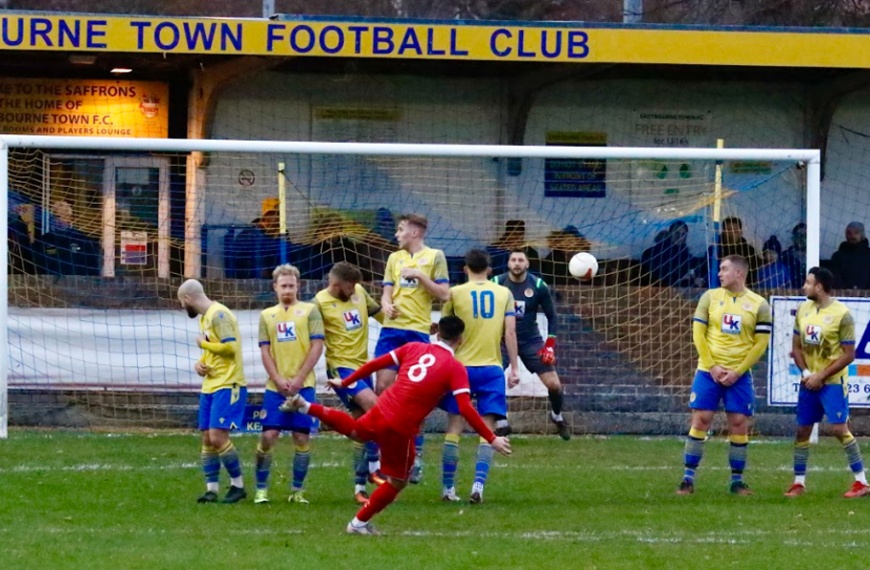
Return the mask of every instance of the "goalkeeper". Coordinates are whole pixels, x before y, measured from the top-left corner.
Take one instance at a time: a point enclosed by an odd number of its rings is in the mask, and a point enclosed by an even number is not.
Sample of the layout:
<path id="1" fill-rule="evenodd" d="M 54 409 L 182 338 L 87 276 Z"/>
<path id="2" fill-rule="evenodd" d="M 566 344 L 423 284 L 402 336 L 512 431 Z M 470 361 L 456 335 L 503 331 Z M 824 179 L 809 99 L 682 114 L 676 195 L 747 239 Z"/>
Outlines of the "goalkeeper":
<path id="1" fill-rule="evenodd" d="M 513 293 L 516 316 L 516 331 L 519 356 L 526 368 L 537 375 L 548 390 L 548 397 L 551 407 L 550 419 L 556 426 L 560 437 L 567 441 L 571 436 L 571 430 L 562 416 L 563 400 L 563 389 L 554 365 L 556 360 L 555 349 L 556 340 L 557 318 L 554 302 L 547 284 L 540 278 L 529 273 L 529 260 L 524 249 L 520 247 L 512 250 L 508 262 L 508 272 L 493 278 L 493 281 L 509 289 Z M 537 315 L 539 307 L 543 310 L 548 322 L 548 338 L 544 341 L 537 325 Z M 496 432 L 503 436 L 510 435 L 511 429 L 506 419 L 496 423 Z"/>

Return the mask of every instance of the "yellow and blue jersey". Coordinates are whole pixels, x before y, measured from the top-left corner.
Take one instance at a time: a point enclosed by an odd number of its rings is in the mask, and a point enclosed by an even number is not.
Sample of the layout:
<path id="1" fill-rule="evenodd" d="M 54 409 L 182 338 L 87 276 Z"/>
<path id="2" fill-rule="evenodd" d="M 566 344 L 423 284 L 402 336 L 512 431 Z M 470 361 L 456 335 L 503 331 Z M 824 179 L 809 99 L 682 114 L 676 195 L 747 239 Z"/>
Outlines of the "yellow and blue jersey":
<path id="1" fill-rule="evenodd" d="M 807 300 L 798 307 L 795 317 L 794 335 L 800 339 L 803 357 L 808 368 L 812 373 L 820 372 L 844 354 L 843 346 L 856 344 L 854 319 L 848 308 L 841 302 L 834 300 L 826 308 L 821 308 L 813 301 Z M 826 384 L 845 384 L 849 367 L 845 367 L 824 380 Z"/>
<path id="2" fill-rule="evenodd" d="M 456 351 L 456 358 L 466 366 L 502 366 L 501 343 L 505 325 L 505 316 L 515 316 L 513 295 L 509 289 L 490 281 L 475 281 L 452 287 L 450 291 L 450 298 L 442 307 L 442 316 L 456 316 L 462 319 L 465 324 L 465 331 L 463 335 L 463 342 Z"/>
<path id="3" fill-rule="evenodd" d="M 322 316 L 325 339 L 325 350 L 327 366 L 330 370 L 345 368 L 356 370 L 368 360 L 368 340 L 369 318 L 378 312 L 380 308 L 361 284 L 356 284 L 353 295 L 346 301 L 342 301 L 329 293 L 328 289 L 320 290 L 313 300 L 319 309 Z"/>
<path id="4" fill-rule="evenodd" d="M 241 335 L 237 319 L 227 307 L 214 301 L 199 321 L 200 331 L 206 338 L 208 342 L 230 343 L 234 345 L 233 355 L 220 355 L 204 349 L 200 359 L 209 369 L 208 374 L 204 377 L 201 392 L 205 394 L 210 394 L 224 388 L 246 385 L 243 367 L 243 358 L 241 346 Z"/>
<path id="5" fill-rule="evenodd" d="M 707 325 L 706 339 L 714 362 L 704 362 L 699 358 L 698 370 L 708 372 L 714 364 L 730 369 L 737 369 L 754 343 L 757 334 L 770 334 L 772 329 L 771 308 L 764 298 L 748 289 L 739 294 L 735 294 L 723 288 L 709 290 L 702 295 L 694 315 L 694 320 Z"/>
<path id="6" fill-rule="evenodd" d="M 270 352 L 276 364 L 278 372 L 283 378 L 293 378 L 302 366 L 310 350 L 312 340 L 324 339 L 323 319 L 316 305 L 312 303 L 297 302 L 287 307 L 280 304 L 261 311 L 259 323 L 259 346 L 270 346 Z M 315 387 L 315 376 L 313 370 L 307 375 L 303 387 Z M 271 377 L 267 382 L 266 390 L 278 391 Z"/>
<path id="7" fill-rule="evenodd" d="M 384 327 L 411 330 L 428 334 L 431 322 L 432 298 L 425 288 L 414 279 L 408 280 L 401 277 L 402 268 L 417 268 L 426 274 L 436 283 L 449 283 L 448 268 L 444 253 L 440 250 L 425 247 L 414 255 L 405 250 L 396 251 L 389 256 L 385 270 L 384 285 L 393 287 L 392 294 L 392 301 L 399 310 L 399 315 L 394 319 L 385 320 Z"/>

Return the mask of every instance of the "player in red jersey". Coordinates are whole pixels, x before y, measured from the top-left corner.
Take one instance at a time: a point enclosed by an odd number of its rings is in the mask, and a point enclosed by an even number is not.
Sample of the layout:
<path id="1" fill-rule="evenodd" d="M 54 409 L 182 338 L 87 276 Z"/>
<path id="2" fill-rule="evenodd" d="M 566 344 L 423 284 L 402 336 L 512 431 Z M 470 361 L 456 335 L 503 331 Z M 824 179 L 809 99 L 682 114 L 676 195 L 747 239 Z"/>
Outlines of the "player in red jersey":
<path id="1" fill-rule="evenodd" d="M 439 323 L 438 342 L 431 344 L 412 342 L 367 363 L 342 381 L 331 381 L 334 386 L 346 387 L 388 366 L 400 366 L 396 382 L 380 395 L 374 407 L 357 419 L 339 410 L 309 403 L 301 398 L 290 399 L 285 404 L 288 408 L 317 417 L 340 433 L 358 441 L 375 441 L 380 445 L 382 454 L 381 472 L 387 477 L 387 483 L 378 487 L 347 527 L 347 533 L 369 535 L 377 533 L 369 521 L 373 516 L 388 506 L 406 485 L 415 456 L 414 440 L 425 418 L 447 393 L 452 393 L 457 401 L 460 413 L 472 428 L 499 453 L 510 455 L 511 449 L 508 438 L 495 436 L 471 404 L 470 391 L 466 369 L 454 358 L 454 351 L 461 343 L 465 325 L 458 317 L 443 317 Z"/>

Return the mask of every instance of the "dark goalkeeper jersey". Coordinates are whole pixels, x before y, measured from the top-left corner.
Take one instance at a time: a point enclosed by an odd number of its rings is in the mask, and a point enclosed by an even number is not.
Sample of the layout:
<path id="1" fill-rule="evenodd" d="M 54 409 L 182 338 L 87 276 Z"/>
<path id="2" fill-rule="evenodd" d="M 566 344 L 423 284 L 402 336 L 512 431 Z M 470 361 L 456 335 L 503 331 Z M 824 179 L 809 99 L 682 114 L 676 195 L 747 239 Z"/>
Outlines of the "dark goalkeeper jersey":
<path id="1" fill-rule="evenodd" d="M 506 273 L 493 278 L 493 281 L 509 289 L 513 295 L 515 308 L 517 341 L 519 346 L 540 343 L 542 339 L 537 324 L 537 314 L 540 308 L 546 315 L 548 322 L 548 335 L 556 336 L 557 321 L 554 303 L 547 284 L 540 278 L 527 272 L 525 281 L 516 283 L 510 279 L 509 274 Z"/>

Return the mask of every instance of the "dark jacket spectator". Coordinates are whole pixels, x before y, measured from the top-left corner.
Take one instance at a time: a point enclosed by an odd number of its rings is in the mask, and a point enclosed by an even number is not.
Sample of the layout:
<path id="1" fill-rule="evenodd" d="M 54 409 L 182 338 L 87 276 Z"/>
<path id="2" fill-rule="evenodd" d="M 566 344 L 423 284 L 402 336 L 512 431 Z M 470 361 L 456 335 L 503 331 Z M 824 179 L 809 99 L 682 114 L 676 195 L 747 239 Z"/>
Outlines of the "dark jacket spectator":
<path id="1" fill-rule="evenodd" d="M 789 286 L 793 288 L 801 288 L 806 278 L 807 271 L 806 260 L 806 234 L 807 228 L 805 223 L 799 223 L 792 229 L 792 245 L 784 251 L 780 257 L 780 260 L 787 269 L 789 276 Z"/>
<path id="2" fill-rule="evenodd" d="M 652 281 L 661 283 L 668 286 L 675 286 L 683 283 L 687 283 L 689 274 L 693 266 L 693 260 L 686 244 L 686 240 L 688 233 L 688 227 L 685 222 L 678 221 L 671 224 L 668 229 L 664 231 L 664 235 L 657 236 L 657 240 L 655 244 L 644 251 L 641 260 L 644 269 L 649 275 Z"/>
<path id="3" fill-rule="evenodd" d="M 725 257 L 731 255 L 740 255 L 747 259 L 749 266 L 749 272 L 746 284 L 751 287 L 757 283 L 757 275 L 761 262 L 756 250 L 742 235 L 742 221 L 736 217 L 727 217 L 722 223 L 719 241 L 715 247 L 715 257 L 714 253 L 714 246 L 709 246 L 707 258 L 711 273 L 715 274 L 718 270 L 720 261 Z"/>
<path id="4" fill-rule="evenodd" d="M 225 253 L 232 260 L 233 274 L 228 276 L 243 279 L 266 279 L 271 277 L 271 273 L 281 260 L 281 245 L 278 218 L 279 214 L 277 210 L 271 210 L 252 221 L 252 226 L 241 231 L 233 239 L 231 249 Z"/>
<path id="5" fill-rule="evenodd" d="M 765 263 L 759 268 L 758 275 L 758 280 L 756 287 L 762 289 L 779 289 L 789 287 L 790 279 L 788 272 L 788 268 L 779 260 L 780 253 L 782 248 L 777 237 L 772 235 L 764 244 L 763 248 L 762 257 Z"/>
<path id="6" fill-rule="evenodd" d="M 510 253 L 516 249 L 522 249 L 529 260 L 529 271 L 536 274 L 540 273 L 541 262 L 539 254 L 534 248 L 527 244 L 525 222 L 521 220 L 507 220 L 504 233 L 490 245 L 486 246 L 486 251 L 491 255 L 491 266 L 494 274 L 500 274 L 506 271 Z"/>
<path id="7" fill-rule="evenodd" d="M 852 221 L 845 230 L 846 241 L 841 243 L 838 250 L 832 257 L 831 264 L 838 281 L 838 288 L 851 289 L 870 289 L 870 246 L 866 237 L 863 223 Z"/>

